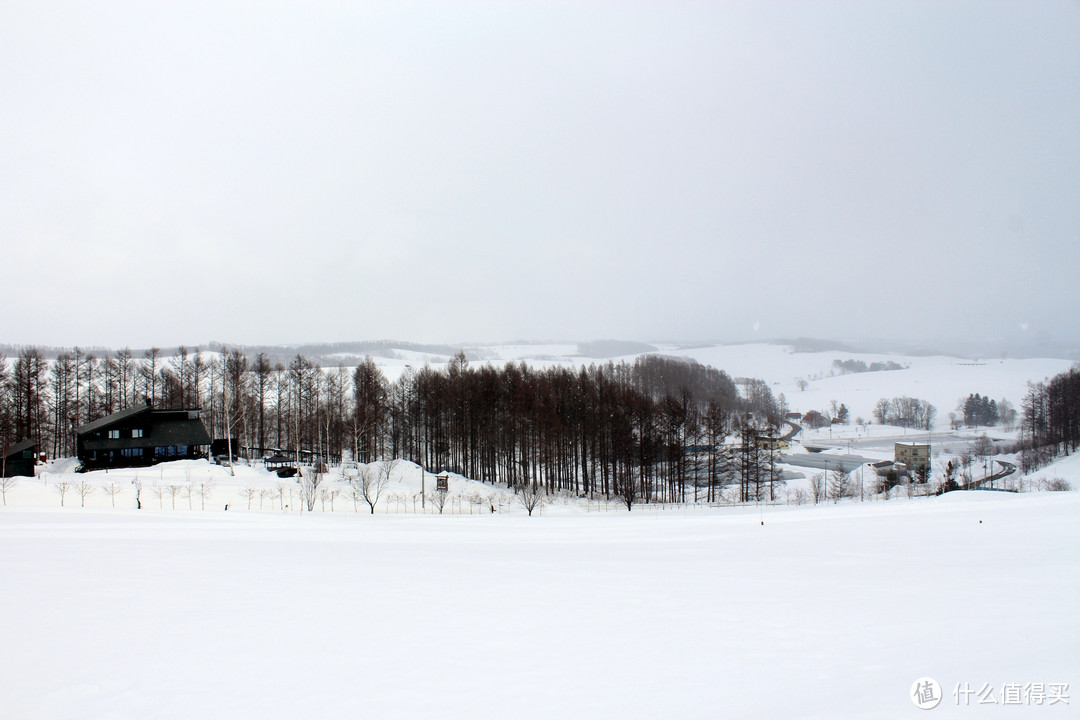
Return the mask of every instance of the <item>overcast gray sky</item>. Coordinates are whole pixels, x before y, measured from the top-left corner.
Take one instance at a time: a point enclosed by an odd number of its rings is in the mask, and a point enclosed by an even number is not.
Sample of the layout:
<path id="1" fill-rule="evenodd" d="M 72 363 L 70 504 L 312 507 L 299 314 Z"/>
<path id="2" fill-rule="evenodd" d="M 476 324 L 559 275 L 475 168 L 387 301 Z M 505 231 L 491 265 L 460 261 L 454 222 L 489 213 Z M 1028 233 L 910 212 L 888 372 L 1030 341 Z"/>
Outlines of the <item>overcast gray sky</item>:
<path id="1" fill-rule="evenodd" d="M 820 2 L 80 3 L 0 0 L 0 230 L 5 270 L 0 299 L 4 342 L 58 344 L 279 343 L 390 338 L 420 342 L 619 338 L 653 341 L 791 336 L 928 338 L 958 332 L 973 339 L 1031 333 L 1068 340 L 1080 337 L 1080 5 L 1076 2 Z"/>

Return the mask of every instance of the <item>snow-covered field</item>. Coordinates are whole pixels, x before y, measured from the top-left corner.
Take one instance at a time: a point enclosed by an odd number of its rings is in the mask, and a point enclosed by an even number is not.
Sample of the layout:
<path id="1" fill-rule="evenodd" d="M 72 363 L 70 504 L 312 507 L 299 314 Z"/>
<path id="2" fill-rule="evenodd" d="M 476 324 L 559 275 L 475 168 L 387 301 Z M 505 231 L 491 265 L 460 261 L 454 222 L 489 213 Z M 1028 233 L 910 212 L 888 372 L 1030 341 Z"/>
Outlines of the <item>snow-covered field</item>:
<path id="1" fill-rule="evenodd" d="M 957 403 L 970 394 L 976 393 L 999 400 L 1005 397 L 1018 409 L 1028 381 L 1037 382 L 1069 369 L 1072 362 L 1060 359 L 1018 359 L 1004 358 L 975 360 L 943 356 L 918 356 L 829 352 L 798 352 L 784 345 L 730 345 L 679 351 L 675 353 L 724 370 L 734 377 L 758 377 L 769 383 L 775 395 L 784 394 L 791 408 L 804 413 L 813 409 L 824 412 L 833 400 L 844 403 L 850 408 L 852 419 L 859 417 L 871 421 L 874 404 L 880 399 L 907 396 L 927 400 L 938 409 L 938 427 L 948 427 L 947 413 L 956 409 Z M 841 375 L 833 366 L 835 360 L 856 360 L 868 363 L 893 361 L 906 369 Z M 805 390 L 800 390 L 797 382 L 800 378 L 808 383 Z"/>
<path id="2" fill-rule="evenodd" d="M 541 517 L 253 513 L 11 506 L 0 510 L 0 565 L 5 629 L 0 647 L 0 716 L 5 718 L 630 717 L 903 717 L 920 715 L 908 694 L 917 677 L 936 678 L 946 695 L 934 716 L 1075 717 L 1077 698 L 1069 706 L 956 707 L 954 686 L 990 684 L 999 695 L 1008 683 L 1074 683 L 1080 678 L 1080 564 L 1080 493 L 954 493 L 940 498 L 794 508 L 547 514 Z"/>
<path id="3" fill-rule="evenodd" d="M 1076 717 L 1080 676 L 1080 492 L 972 493 L 809 506 L 663 508 L 638 505 L 629 513 L 616 502 L 553 500 L 531 519 L 510 491 L 451 475 L 447 514 L 416 508 L 422 481 L 430 493 L 435 479 L 410 463 L 398 463 L 373 515 L 337 476 L 311 512 L 301 512 L 300 486 L 253 466 L 229 470 L 200 460 L 168 463 L 149 469 L 76 474 L 71 459 L 51 462 L 40 477 L 19 479 L 0 508 L 0 718 L 22 718 L 573 717 L 891 718 L 924 716 L 910 698 L 915 679 L 933 677 L 944 695 L 931 717 Z M 1065 360 L 990 361 L 796 352 L 778 345 L 663 348 L 724 369 L 732 376 L 762 377 L 797 410 L 824 409 L 834 399 L 867 418 L 878 397 L 916 396 L 940 406 L 935 453 L 957 451 L 973 433 L 946 434 L 944 414 L 974 391 L 1018 404 L 1026 384 L 1069 368 Z M 908 437 L 901 428 L 850 426 L 821 430 L 801 440 L 873 457 L 891 457 L 892 441 Z M 484 361 L 522 360 L 537 366 L 581 364 L 572 346 L 489 347 Z M 895 360 L 908 369 L 852 375 L 830 375 L 833 359 Z M 1072 456 L 1026 478 L 1028 489 L 1061 477 L 1080 489 L 1080 457 Z M 419 356 L 378 361 L 393 379 L 407 364 L 435 361 Z M 135 510 L 135 480 L 141 485 L 142 510 Z M 94 490 L 83 499 L 77 491 L 83 481 Z"/>

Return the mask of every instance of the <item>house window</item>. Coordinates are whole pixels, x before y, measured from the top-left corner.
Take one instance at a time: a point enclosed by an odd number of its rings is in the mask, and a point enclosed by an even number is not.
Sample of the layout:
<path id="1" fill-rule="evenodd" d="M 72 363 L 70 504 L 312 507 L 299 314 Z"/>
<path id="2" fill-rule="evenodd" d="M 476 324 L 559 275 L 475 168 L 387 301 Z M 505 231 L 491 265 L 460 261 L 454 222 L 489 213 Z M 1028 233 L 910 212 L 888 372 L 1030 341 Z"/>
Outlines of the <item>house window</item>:
<path id="1" fill-rule="evenodd" d="M 123 457 L 132 458 L 141 458 L 143 454 L 143 448 L 125 448 L 121 450 Z"/>
<path id="2" fill-rule="evenodd" d="M 132 429 L 132 438 L 142 438 L 144 435 L 144 430 L 140 428 Z"/>
<path id="3" fill-rule="evenodd" d="M 108 439 L 120 439 L 120 432 L 117 428 L 117 430 L 108 430 Z"/>

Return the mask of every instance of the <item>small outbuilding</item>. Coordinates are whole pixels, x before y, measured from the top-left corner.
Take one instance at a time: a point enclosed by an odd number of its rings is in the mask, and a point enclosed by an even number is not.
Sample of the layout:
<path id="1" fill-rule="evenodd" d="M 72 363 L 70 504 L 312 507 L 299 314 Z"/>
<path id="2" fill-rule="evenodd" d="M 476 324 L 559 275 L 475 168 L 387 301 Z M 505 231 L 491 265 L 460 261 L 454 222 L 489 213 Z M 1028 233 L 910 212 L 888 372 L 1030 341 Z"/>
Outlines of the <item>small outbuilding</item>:
<path id="1" fill-rule="evenodd" d="M 782 438 L 761 435 L 761 436 L 756 437 L 757 448 L 765 450 L 784 450 L 789 448 L 789 442 Z"/>
<path id="2" fill-rule="evenodd" d="M 22 476 L 33 477 L 38 455 L 38 442 L 28 439 L 10 446 L 4 453 L 3 462 L 3 477 L 9 477 Z"/>
<path id="3" fill-rule="evenodd" d="M 889 471 L 894 469 L 895 462 L 886 460 L 873 463 L 871 465 L 876 475 L 880 477 L 885 477 L 889 472 Z"/>
<path id="4" fill-rule="evenodd" d="M 282 453 L 278 453 L 264 459 L 264 468 L 269 471 L 274 472 L 281 478 L 287 478 L 295 476 L 298 471 L 298 466 L 294 458 L 287 456 Z"/>
<path id="5" fill-rule="evenodd" d="M 238 438 L 234 437 L 232 438 L 217 438 L 212 441 L 210 450 L 212 458 L 219 464 L 227 464 L 230 460 L 230 448 L 231 450 L 231 461 L 237 461 L 241 455 L 242 447 Z"/>

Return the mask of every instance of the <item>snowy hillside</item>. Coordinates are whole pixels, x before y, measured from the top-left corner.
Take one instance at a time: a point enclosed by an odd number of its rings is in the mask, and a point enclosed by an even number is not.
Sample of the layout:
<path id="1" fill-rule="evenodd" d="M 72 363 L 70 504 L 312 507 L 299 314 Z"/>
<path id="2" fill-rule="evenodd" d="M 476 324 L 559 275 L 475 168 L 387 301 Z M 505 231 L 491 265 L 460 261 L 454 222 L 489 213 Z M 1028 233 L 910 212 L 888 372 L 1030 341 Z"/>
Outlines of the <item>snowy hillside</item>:
<path id="1" fill-rule="evenodd" d="M 1000 358 L 977 360 L 956 357 L 850 353 L 841 351 L 799 352 L 787 345 L 761 343 L 680 348 L 676 346 L 656 346 L 655 353 L 686 358 L 726 371 L 732 378 L 744 377 L 765 379 L 775 395 L 784 394 L 791 409 L 806 412 L 812 410 L 824 411 L 832 400 L 848 405 L 852 417 L 871 421 L 874 404 L 881 398 L 908 396 L 926 400 L 936 406 L 938 427 L 948 427 L 947 416 L 965 396 L 976 393 L 999 400 L 1005 398 L 1018 408 L 1028 382 L 1038 382 L 1070 368 L 1071 361 L 1051 358 L 1035 359 Z M 594 357 L 580 354 L 578 345 L 561 344 L 553 345 L 493 345 L 466 348 L 466 353 L 480 363 L 524 362 L 535 367 L 565 366 L 572 367 L 619 360 L 632 361 L 637 355 Z M 394 357 L 375 357 L 376 363 L 391 381 L 398 378 L 407 366 L 420 367 L 427 363 L 436 368 L 447 363 L 450 356 L 397 350 Z M 841 375 L 834 365 L 835 361 L 892 362 L 905 369 Z M 357 358 L 343 356 L 337 359 L 349 365 Z M 799 379 L 807 383 L 804 391 L 799 388 Z"/>
<path id="2" fill-rule="evenodd" d="M 947 413 L 955 409 L 959 401 L 974 392 L 997 399 L 1006 398 L 1018 407 L 1029 381 L 1037 382 L 1070 368 L 1071 361 L 1055 359 L 1012 359 L 974 360 L 940 356 L 929 357 L 836 352 L 796 352 L 792 348 L 778 345 L 736 345 L 680 351 L 676 353 L 725 370 L 732 376 L 760 377 L 770 384 L 775 394 L 784 393 L 791 408 L 803 412 L 813 409 L 824 411 L 832 400 L 845 403 L 853 416 L 871 420 L 873 408 L 878 399 L 908 396 L 926 400 L 938 407 L 938 426 L 947 426 Z M 861 373 L 841 374 L 835 369 L 834 361 L 857 360 L 867 363 L 889 361 L 899 364 L 906 369 Z M 801 379 L 808 383 L 806 390 L 800 390 L 797 382 Z"/>

